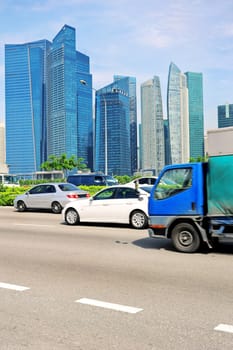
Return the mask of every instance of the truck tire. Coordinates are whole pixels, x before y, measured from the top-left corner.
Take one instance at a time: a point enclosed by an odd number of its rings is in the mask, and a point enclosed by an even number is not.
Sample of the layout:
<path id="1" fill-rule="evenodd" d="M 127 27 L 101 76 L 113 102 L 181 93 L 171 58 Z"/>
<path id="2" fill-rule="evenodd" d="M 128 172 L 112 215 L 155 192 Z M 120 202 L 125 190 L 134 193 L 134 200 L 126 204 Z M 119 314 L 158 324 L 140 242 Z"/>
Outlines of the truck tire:
<path id="1" fill-rule="evenodd" d="M 201 242 L 200 236 L 194 226 L 188 223 L 179 223 L 173 228 L 171 236 L 172 241 L 174 246 L 178 251 L 186 253 L 193 253 L 197 251 L 199 249 Z"/>

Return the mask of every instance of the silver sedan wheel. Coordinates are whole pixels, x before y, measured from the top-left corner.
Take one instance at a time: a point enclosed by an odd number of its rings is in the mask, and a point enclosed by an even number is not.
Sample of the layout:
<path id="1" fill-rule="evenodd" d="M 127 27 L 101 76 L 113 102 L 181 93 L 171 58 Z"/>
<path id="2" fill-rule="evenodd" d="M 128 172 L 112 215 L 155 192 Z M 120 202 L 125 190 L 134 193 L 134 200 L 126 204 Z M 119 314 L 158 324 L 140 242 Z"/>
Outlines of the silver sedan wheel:
<path id="1" fill-rule="evenodd" d="M 60 214 L 62 210 L 62 207 L 60 203 L 58 202 L 53 202 L 51 206 L 51 208 L 52 212 L 56 214 Z"/>
<path id="2" fill-rule="evenodd" d="M 79 216 L 76 210 L 72 208 L 71 208 L 67 210 L 65 214 L 65 220 L 68 225 L 74 225 L 78 223 L 79 221 Z"/>
<path id="3" fill-rule="evenodd" d="M 17 210 L 20 212 L 24 212 L 26 210 L 26 206 L 24 202 L 22 201 L 18 201 L 17 206 Z"/>

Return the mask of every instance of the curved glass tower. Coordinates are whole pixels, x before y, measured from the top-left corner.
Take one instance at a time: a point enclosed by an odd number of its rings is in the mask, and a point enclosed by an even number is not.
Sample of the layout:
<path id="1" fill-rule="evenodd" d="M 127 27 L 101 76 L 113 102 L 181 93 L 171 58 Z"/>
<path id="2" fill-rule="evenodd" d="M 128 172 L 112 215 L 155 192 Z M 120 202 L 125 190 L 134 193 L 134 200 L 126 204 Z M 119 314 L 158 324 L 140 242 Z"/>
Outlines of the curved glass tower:
<path id="1" fill-rule="evenodd" d="M 171 160 L 172 164 L 188 162 L 189 160 L 189 121 L 188 98 L 188 93 L 186 77 L 174 63 L 171 63 L 169 67 L 168 83 L 167 98 L 167 109 L 169 125 L 170 149 Z"/>
<path id="2" fill-rule="evenodd" d="M 141 157 L 142 155 L 142 170 L 150 170 L 154 172 L 152 173 L 158 174 L 165 165 L 164 133 L 164 124 L 163 117 L 162 100 L 160 82 L 159 77 L 155 76 L 153 78 L 147 81 L 141 85 L 141 122 L 142 144 Z"/>

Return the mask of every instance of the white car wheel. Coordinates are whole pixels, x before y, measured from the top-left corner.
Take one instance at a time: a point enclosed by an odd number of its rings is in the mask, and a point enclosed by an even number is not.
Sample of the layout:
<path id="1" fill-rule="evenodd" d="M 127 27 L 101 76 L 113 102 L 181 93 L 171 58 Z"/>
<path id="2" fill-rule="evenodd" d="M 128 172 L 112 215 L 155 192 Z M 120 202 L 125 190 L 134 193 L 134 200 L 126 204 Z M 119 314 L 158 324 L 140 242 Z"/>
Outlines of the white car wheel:
<path id="1" fill-rule="evenodd" d="M 65 214 L 65 220 L 68 225 L 75 225 L 79 223 L 79 216 L 76 210 L 72 208 L 71 208 L 67 210 Z"/>
<path id="2" fill-rule="evenodd" d="M 131 214 L 130 222 L 133 228 L 138 229 L 143 229 L 147 227 L 148 223 L 148 219 L 145 213 L 139 210 L 135 211 Z"/>

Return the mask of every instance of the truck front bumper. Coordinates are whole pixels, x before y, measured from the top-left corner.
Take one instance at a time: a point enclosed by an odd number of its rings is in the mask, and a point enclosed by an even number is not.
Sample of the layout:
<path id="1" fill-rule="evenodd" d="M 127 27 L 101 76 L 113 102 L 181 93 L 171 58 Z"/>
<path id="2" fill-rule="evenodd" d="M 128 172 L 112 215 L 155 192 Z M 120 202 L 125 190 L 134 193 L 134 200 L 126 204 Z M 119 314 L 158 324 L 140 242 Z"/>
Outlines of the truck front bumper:
<path id="1" fill-rule="evenodd" d="M 167 238 L 165 234 L 165 230 L 163 229 L 157 230 L 156 228 L 156 232 L 153 228 L 148 228 L 148 233 L 150 238 Z"/>

